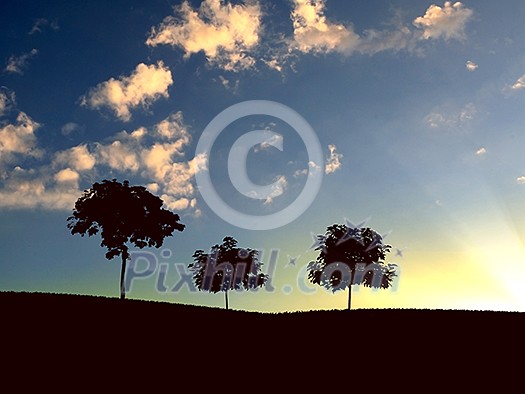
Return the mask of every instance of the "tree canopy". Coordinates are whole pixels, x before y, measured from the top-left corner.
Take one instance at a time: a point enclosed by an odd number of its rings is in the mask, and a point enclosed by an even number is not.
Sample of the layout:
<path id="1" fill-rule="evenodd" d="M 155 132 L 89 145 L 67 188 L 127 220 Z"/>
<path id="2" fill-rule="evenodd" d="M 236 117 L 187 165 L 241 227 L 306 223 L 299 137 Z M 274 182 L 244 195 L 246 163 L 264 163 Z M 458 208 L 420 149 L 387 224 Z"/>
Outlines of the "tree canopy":
<path id="1" fill-rule="evenodd" d="M 385 289 L 391 287 L 395 275 L 395 264 L 385 263 L 386 254 L 390 251 L 391 245 L 383 244 L 383 239 L 381 235 L 369 227 L 357 228 L 350 228 L 343 224 L 335 224 L 327 228 L 325 235 L 320 236 L 316 250 L 320 250 L 316 260 L 309 263 L 308 268 L 308 279 L 313 283 L 334 291 L 349 288 L 349 307 L 350 309 L 351 285 L 356 284 L 368 287 Z"/>
<path id="2" fill-rule="evenodd" d="M 227 302 L 227 290 L 247 290 L 263 286 L 266 282 L 269 276 L 260 272 L 262 264 L 259 260 L 259 251 L 248 248 L 241 248 L 237 246 L 238 242 L 232 237 L 224 237 L 222 244 L 217 244 L 212 247 L 209 253 L 206 253 L 202 250 L 198 250 L 193 254 L 194 262 L 188 265 L 193 274 L 193 279 L 196 286 L 199 290 L 216 293 L 224 290 L 226 299 L 226 308 L 228 308 Z"/>
<path id="3" fill-rule="evenodd" d="M 101 246 L 107 248 L 106 258 L 110 260 L 116 256 L 122 256 L 121 286 L 121 298 L 124 298 L 123 280 L 125 269 L 125 263 L 129 256 L 127 243 L 139 248 L 162 246 L 165 237 L 172 235 L 175 230 L 182 231 L 186 227 L 179 222 L 180 216 L 164 208 L 162 199 L 152 194 L 145 188 L 141 186 L 130 186 L 126 179 L 122 184 L 113 179 L 95 183 L 76 201 L 73 213 L 67 220 L 67 225 L 73 235 L 76 234 L 92 236 L 100 233 L 102 241 Z"/>

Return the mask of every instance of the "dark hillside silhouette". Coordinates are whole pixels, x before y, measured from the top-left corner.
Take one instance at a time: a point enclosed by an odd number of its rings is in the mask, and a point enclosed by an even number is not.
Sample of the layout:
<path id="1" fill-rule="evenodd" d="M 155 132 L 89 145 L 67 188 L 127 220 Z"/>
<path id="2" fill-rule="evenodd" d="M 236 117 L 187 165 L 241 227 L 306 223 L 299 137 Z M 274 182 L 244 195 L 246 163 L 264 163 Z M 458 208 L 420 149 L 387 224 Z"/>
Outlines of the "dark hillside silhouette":
<path id="1" fill-rule="evenodd" d="M 100 232 L 102 240 L 101 245 L 107 248 L 106 258 L 110 259 L 120 255 L 122 259 L 120 282 L 120 298 L 124 300 L 126 291 L 124 282 L 126 266 L 129 255 L 127 243 L 131 243 L 138 248 L 162 246 L 164 238 L 172 235 L 175 230 L 182 231 L 185 226 L 179 222 L 179 215 L 162 208 L 163 202 L 160 198 L 152 194 L 141 186 L 130 186 L 126 179 L 122 184 L 113 179 L 112 181 L 104 180 L 100 183 L 96 183 L 77 200 L 72 216 L 68 217 L 68 226 L 72 234 L 76 234 L 92 236 Z"/>
<path id="2" fill-rule="evenodd" d="M 262 264 L 259 260 L 259 252 L 249 248 L 243 248 L 237 247 L 237 241 L 232 237 L 225 237 L 222 244 L 217 244 L 212 247 L 210 253 L 206 253 L 202 250 L 198 250 L 193 254 L 194 262 L 188 266 L 193 273 L 193 279 L 195 284 L 198 289 L 215 293 L 221 291 L 225 291 L 225 308 L 229 309 L 228 300 L 228 290 L 248 290 L 263 286 L 267 280 L 268 276 L 260 272 Z"/>
<path id="3" fill-rule="evenodd" d="M 300 392 L 316 387 L 342 390 L 345 380 L 353 388 L 380 390 L 395 383 L 399 387 L 417 390 L 440 387 L 446 392 L 452 387 L 486 384 L 486 378 L 507 386 L 518 379 L 519 358 L 523 351 L 523 333 L 525 329 L 525 313 L 509 312 L 395 309 L 364 309 L 277 313 L 250 312 L 142 300 L 59 294 L 0 292 L 0 336 L 2 340 L 2 375 L 4 387 L 34 387 L 37 393 L 47 386 L 54 391 L 60 386 L 77 392 L 79 387 L 94 392 L 116 390 L 137 391 L 137 387 L 192 391 L 199 392 L 234 390 L 226 387 L 260 387 L 279 392 L 283 386 Z"/>
<path id="4" fill-rule="evenodd" d="M 384 244 L 381 235 L 368 227 L 352 228 L 342 224 L 335 224 L 327 228 L 325 235 L 319 237 L 318 246 L 314 249 L 319 250 L 319 255 L 315 261 L 308 263 L 308 278 L 313 283 L 334 291 L 348 289 L 348 309 L 351 310 L 351 286 L 355 284 L 369 287 L 385 289 L 390 287 L 395 276 L 395 264 L 385 264 L 384 259 L 392 246 Z"/>
<path id="5" fill-rule="evenodd" d="M 162 302 L 62 294 L 0 292 L 0 332 L 5 343 L 15 344 L 24 358 L 44 352 L 52 354 L 59 348 L 71 347 L 75 357 L 79 358 L 94 348 L 96 357 L 108 356 L 112 363 L 115 358 L 115 349 L 124 344 L 122 357 L 130 357 L 143 351 L 150 353 L 159 350 L 169 356 L 177 368 L 182 367 L 185 360 L 193 356 L 199 363 L 217 355 L 242 363 L 251 361 L 250 355 L 254 347 L 267 353 L 271 362 L 284 360 L 288 363 L 304 356 L 308 363 L 320 361 L 313 356 L 332 359 L 342 355 L 358 364 L 367 358 L 372 362 L 391 362 L 403 360 L 406 370 L 410 372 L 412 363 L 418 363 L 424 353 L 427 358 L 442 355 L 448 366 L 451 357 L 472 360 L 479 356 L 485 363 L 490 348 L 519 355 L 525 324 L 525 313 L 507 312 L 444 310 L 387 309 L 328 310 L 320 311 L 277 313 L 250 312 Z M 417 358 L 404 360 L 408 350 L 416 351 Z M 222 368 L 220 360 L 215 368 Z M 503 360 L 493 359 L 496 363 Z"/>

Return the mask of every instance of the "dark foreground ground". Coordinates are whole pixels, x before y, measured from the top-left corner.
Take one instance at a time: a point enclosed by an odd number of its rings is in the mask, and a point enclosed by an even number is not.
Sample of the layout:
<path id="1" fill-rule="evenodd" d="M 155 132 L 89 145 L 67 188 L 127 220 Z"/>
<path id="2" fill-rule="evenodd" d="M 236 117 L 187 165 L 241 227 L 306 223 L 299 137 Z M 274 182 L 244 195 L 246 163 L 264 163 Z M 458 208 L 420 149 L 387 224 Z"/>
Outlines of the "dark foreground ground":
<path id="1" fill-rule="evenodd" d="M 286 374 L 287 369 L 301 365 L 303 378 L 311 373 L 318 379 L 319 367 L 322 371 L 342 358 L 348 366 L 348 373 L 380 365 L 381 373 L 386 373 L 385 368 L 401 368 L 410 374 L 412 370 L 439 367 L 438 371 L 455 371 L 474 362 L 483 364 L 510 360 L 513 354 L 523 356 L 525 340 L 525 313 L 480 311 L 386 309 L 345 311 L 341 310 L 283 313 L 276 314 L 239 311 L 159 302 L 60 294 L 0 292 L 0 330 L 2 362 L 14 368 L 36 361 L 40 369 L 53 365 L 50 360 L 57 357 L 70 368 L 75 369 L 79 360 L 88 361 L 100 373 L 107 370 L 101 365 L 127 365 L 131 376 L 144 377 L 161 367 L 175 369 L 180 373 L 181 368 L 227 370 L 234 374 L 236 370 L 253 369 L 253 373 Z M 135 365 L 148 365 L 146 370 L 134 370 Z"/>
<path id="2" fill-rule="evenodd" d="M 219 335 L 223 333 L 245 339 L 257 334 L 263 334 L 267 337 L 287 338 L 311 336 L 312 340 L 316 337 L 344 338 L 358 343 L 371 341 L 379 335 L 389 337 L 388 341 L 406 341 L 419 337 L 467 338 L 476 334 L 507 335 L 519 332 L 525 334 L 525 313 L 514 312 L 441 310 L 389 309 L 333 310 L 279 313 L 262 313 L 141 300 L 120 300 L 116 298 L 48 293 L 0 292 L 0 314 L 3 332 L 11 332 L 14 336 L 29 332 L 45 334 L 58 340 L 63 336 L 86 334 L 97 336 L 104 332 L 110 335 L 129 333 L 135 331 L 137 340 L 144 334 L 165 332 L 180 337 L 195 334 Z M 140 333 L 143 328 L 149 331 Z"/>

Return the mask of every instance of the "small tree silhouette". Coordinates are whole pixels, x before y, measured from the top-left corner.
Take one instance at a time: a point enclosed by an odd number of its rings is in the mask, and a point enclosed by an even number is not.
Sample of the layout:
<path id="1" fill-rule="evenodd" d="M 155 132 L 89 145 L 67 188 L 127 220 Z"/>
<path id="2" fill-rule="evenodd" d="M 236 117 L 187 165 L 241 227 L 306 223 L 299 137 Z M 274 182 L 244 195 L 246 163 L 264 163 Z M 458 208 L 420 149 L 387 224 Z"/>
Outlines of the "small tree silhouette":
<path id="1" fill-rule="evenodd" d="M 120 280 L 120 298 L 125 299 L 125 291 L 124 282 L 126 262 L 129 257 L 127 242 L 139 248 L 162 246 L 164 238 L 172 235 L 174 230 L 182 231 L 185 226 L 179 222 L 179 215 L 162 208 L 163 202 L 160 198 L 152 194 L 141 186 L 129 186 L 127 179 L 122 184 L 113 179 L 112 181 L 104 180 L 100 183 L 96 183 L 76 201 L 72 216 L 68 217 L 68 227 L 73 235 L 77 233 L 82 236 L 86 235 L 91 236 L 96 234 L 101 230 L 102 246 L 107 248 L 106 258 L 110 260 L 116 256 L 121 255 L 122 261 Z"/>
<path id="2" fill-rule="evenodd" d="M 386 289 L 390 287 L 395 276 L 395 264 L 385 264 L 384 259 L 392 246 L 383 244 L 382 236 L 370 228 L 351 228 L 341 224 L 335 224 L 328 227 L 324 236 L 319 236 L 319 242 L 316 248 L 320 253 L 316 260 L 309 263 L 307 267 L 308 273 L 308 278 L 312 283 L 317 284 L 333 291 L 348 289 L 348 309 L 351 310 L 351 288 L 353 284 L 363 285 L 369 287 Z"/>
<path id="3" fill-rule="evenodd" d="M 232 237 L 225 237 L 222 244 L 212 246 L 210 253 L 206 254 L 203 250 L 197 250 L 193 255 L 194 263 L 189 264 L 189 268 L 193 273 L 193 279 L 196 287 L 200 290 L 216 293 L 220 291 L 225 291 L 225 307 L 229 310 L 228 301 L 228 290 L 254 289 L 264 285 L 268 279 L 268 275 L 262 274 L 260 271 L 262 264 L 259 260 L 259 252 L 253 249 L 237 247 L 237 241 Z"/>

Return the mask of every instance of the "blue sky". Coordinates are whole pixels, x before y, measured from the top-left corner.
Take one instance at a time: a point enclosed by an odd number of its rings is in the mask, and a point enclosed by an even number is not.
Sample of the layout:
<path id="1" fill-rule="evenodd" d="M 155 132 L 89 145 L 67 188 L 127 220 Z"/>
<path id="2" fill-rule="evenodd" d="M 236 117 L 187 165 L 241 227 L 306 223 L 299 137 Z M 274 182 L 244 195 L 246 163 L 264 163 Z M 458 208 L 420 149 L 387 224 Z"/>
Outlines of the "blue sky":
<path id="1" fill-rule="evenodd" d="M 243 246 L 262 250 L 263 270 L 272 273 L 272 285 L 253 293 L 231 294 L 231 308 L 266 311 L 346 308 L 346 292 L 329 293 L 306 282 L 304 268 L 314 258 L 312 234 L 321 234 L 330 224 L 365 221 L 395 247 L 386 260 L 399 264 L 399 277 L 393 289 L 382 291 L 355 288 L 355 308 L 392 307 L 525 310 L 525 215 L 522 208 L 525 201 L 525 49 L 523 20 L 525 5 L 521 0 L 460 2 L 303 0 L 285 1 L 206 1 L 35 2 L 31 1 L 3 2 L 0 14 L 0 290 L 63 292 L 118 296 L 119 262 L 106 260 L 98 238 L 71 237 L 65 224 L 75 201 L 93 182 L 114 178 L 145 186 L 180 216 L 187 229 L 167 239 L 163 248 L 136 256 L 136 277 L 127 297 L 223 307 L 223 295 L 194 292 L 183 278 L 194 250 L 209 248 L 230 234 Z M 221 132 L 207 157 L 196 147 L 208 124 L 226 108 L 250 100 L 264 100 L 282 104 L 307 122 L 316 135 L 323 158 L 313 163 L 299 132 L 275 116 L 255 114 L 233 121 Z M 298 218 L 274 229 L 260 230 L 239 227 L 222 218 L 208 205 L 196 177 L 208 171 L 217 194 L 237 211 L 252 215 L 277 214 L 300 195 L 308 179 L 316 171 L 322 178 L 320 190 Z M 255 185 L 275 184 L 271 195 L 259 200 L 241 195 L 232 184 L 228 163 L 231 147 L 244 134 L 258 129 L 282 135 L 283 151 L 263 143 L 248 152 L 246 172 Z"/>

